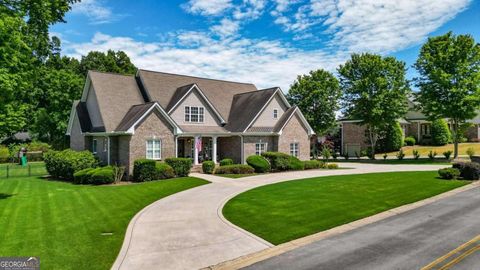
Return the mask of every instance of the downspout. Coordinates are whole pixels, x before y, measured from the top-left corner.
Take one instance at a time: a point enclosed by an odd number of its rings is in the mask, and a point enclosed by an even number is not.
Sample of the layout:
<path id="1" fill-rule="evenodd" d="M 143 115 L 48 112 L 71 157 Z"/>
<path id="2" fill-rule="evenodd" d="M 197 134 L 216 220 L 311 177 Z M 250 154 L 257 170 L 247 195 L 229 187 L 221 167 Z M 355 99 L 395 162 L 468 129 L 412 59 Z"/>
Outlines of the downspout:
<path id="1" fill-rule="evenodd" d="M 111 147 L 110 138 L 111 137 L 107 136 L 107 162 L 109 166 L 111 163 L 111 155 L 110 157 L 111 153 L 110 155 L 111 152 L 110 147 Z"/>
<path id="2" fill-rule="evenodd" d="M 245 164 L 244 157 L 244 140 L 242 135 L 240 135 L 241 143 L 241 163 L 244 164 Z"/>

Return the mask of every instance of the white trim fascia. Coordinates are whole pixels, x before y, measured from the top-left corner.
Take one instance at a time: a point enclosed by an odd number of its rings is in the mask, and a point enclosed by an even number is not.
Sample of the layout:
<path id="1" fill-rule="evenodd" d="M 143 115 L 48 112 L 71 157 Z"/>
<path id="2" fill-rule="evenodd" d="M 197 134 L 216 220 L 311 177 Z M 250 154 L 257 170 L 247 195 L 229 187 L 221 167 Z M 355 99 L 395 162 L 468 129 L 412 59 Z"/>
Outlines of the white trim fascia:
<path id="1" fill-rule="evenodd" d="M 163 109 L 156 101 L 134 124 L 132 124 L 131 127 L 126 132 L 133 135 L 135 132 L 135 126 L 139 124 L 155 107 L 175 129 L 174 135 L 182 133 L 181 129 L 176 123 Z"/>
<path id="2" fill-rule="evenodd" d="M 72 104 L 72 108 L 70 113 L 69 120 L 66 133 L 64 134 L 68 136 L 72 135 L 71 134 L 71 131 L 73 127 L 74 118 L 76 115 L 76 108 L 75 103 L 79 104 L 79 102 L 75 102 L 75 100 Z"/>
<path id="3" fill-rule="evenodd" d="M 281 95 L 280 95 L 282 100 L 285 104 L 287 107 L 288 108 L 292 107 L 286 98 L 283 92 L 280 87 L 277 87 L 277 91 L 278 89 L 281 93 Z"/>
<path id="4" fill-rule="evenodd" d="M 191 88 L 187 91 L 185 95 L 184 94 L 180 100 L 167 112 L 168 114 L 172 113 L 185 98 L 191 93 L 193 89 L 196 89 L 200 95 L 220 120 L 222 124 L 226 123 L 226 122 L 213 105 L 208 99 L 197 85 L 198 84 L 193 84 Z"/>
<path id="5" fill-rule="evenodd" d="M 81 133 L 84 134 L 86 136 L 111 136 L 128 135 L 132 135 L 132 134 L 127 132 L 121 131 L 113 131 L 111 132 L 91 132 Z"/>
<path id="6" fill-rule="evenodd" d="M 277 88 L 270 98 L 268 100 L 262 107 L 260 111 L 258 112 L 252 120 L 243 131 L 245 133 L 250 127 L 257 119 L 260 115 L 265 109 L 278 92 L 281 91 L 280 88 Z"/>
<path id="7" fill-rule="evenodd" d="M 338 122 L 343 123 L 358 123 L 363 121 L 361 120 L 338 120 Z"/>

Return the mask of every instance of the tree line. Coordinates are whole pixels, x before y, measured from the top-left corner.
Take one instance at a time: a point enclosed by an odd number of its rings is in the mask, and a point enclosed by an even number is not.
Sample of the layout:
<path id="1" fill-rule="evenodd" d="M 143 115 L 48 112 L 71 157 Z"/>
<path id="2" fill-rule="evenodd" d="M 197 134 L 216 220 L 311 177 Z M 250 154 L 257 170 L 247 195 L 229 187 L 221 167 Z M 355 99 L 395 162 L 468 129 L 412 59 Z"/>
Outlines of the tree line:
<path id="1" fill-rule="evenodd" d="M 452 139 L 454 143 L 454 157 L 458 157 L 458 143 L 461 137 L 461 127 L 466 121 L 475 117 L 480 109 L 480 46 L 471 35 L 455 35 L 450 32 L 443 35 L 429 38 L 421 48 L 418 58 L 413 66 L 419 74 L 412 81 L 406 78 L 407 67 L 405 63 L 390 56 L 383 56 L 370 53 L 352 54 L 350 59 L 338 67 L 336 74 L 320 69 L 298 77 L 291 87 L 287 95 L 288 100 L 299 107 L 318 135 L 324 135 L 336 125 L 336 112 L 341 111 L 344 117 L 362 121 L 358 124 L 366 126 L 367 139 L 371 147 L 370 157 L 375 158 L 375 149 L 379 140 L 385 136 L 391 126 L 404 116 L 408 109 L 408 99 L 411 98 L 416 101 L 418 108 L 432 121 L 445 118 L 450 122 L 452 129 Z M 418 91 L 412 92 L 411 85 L 416 85 Z"/>
<path id="2" fill-rule="evenodd" d="M 20 131 L 28 131 L 34 139 L 50 143 L 57 148 L 63 148 L 68 146 L 68 141 L 65 135 L 73 99 L 80 99 L 88 70 L 94 70 L 127 74 L 132 74 L 136 73 L 136 68 L 125 53 L 121 51 L 110 51 L 106 53 L 94 51 L 90 52 L 79 60 L 61 54 L 61 41 L 57 36 L 50 37 L 49 28 L 52 24 L 65 22 L 63 18 L 77 0 L 0 0 L 0 140 L 7 138 Z"/>

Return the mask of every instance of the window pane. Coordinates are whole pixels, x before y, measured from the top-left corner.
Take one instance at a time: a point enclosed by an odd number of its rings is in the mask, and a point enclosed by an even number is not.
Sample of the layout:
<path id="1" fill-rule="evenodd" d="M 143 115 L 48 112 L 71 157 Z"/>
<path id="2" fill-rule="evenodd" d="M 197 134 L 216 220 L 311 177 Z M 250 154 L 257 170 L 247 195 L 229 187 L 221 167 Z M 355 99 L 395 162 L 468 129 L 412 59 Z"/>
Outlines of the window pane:
<path id="1" fill-rule="evenodd" d="M 185 109 L 185 121 L 188 122 L 190 121 L 190 107 L 186 106 Z"/>
<path id="2" fill-rule="evenodd" d="M 191 114 L 193 115 L 194 114 L 198 114 L 198 107 L 191 107 Z"/>
<path id="3" fill-rule="evenodd" d="M 198 114 L 192 114 L 191 117 L 191 122 L 198 122 Z"/>

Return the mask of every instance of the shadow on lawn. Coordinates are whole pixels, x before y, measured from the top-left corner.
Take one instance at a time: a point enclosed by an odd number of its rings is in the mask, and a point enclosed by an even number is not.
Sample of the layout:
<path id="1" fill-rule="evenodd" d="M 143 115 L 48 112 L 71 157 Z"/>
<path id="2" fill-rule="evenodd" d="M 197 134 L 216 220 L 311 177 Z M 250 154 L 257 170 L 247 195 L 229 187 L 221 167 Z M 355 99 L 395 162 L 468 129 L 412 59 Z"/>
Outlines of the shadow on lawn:
<path id="1" fill-rule="evenodd" d="M 2 199 L 6 199 L 14 195 L 11 194 L 1 193 L 0 194 L 0 201 Z"/>

